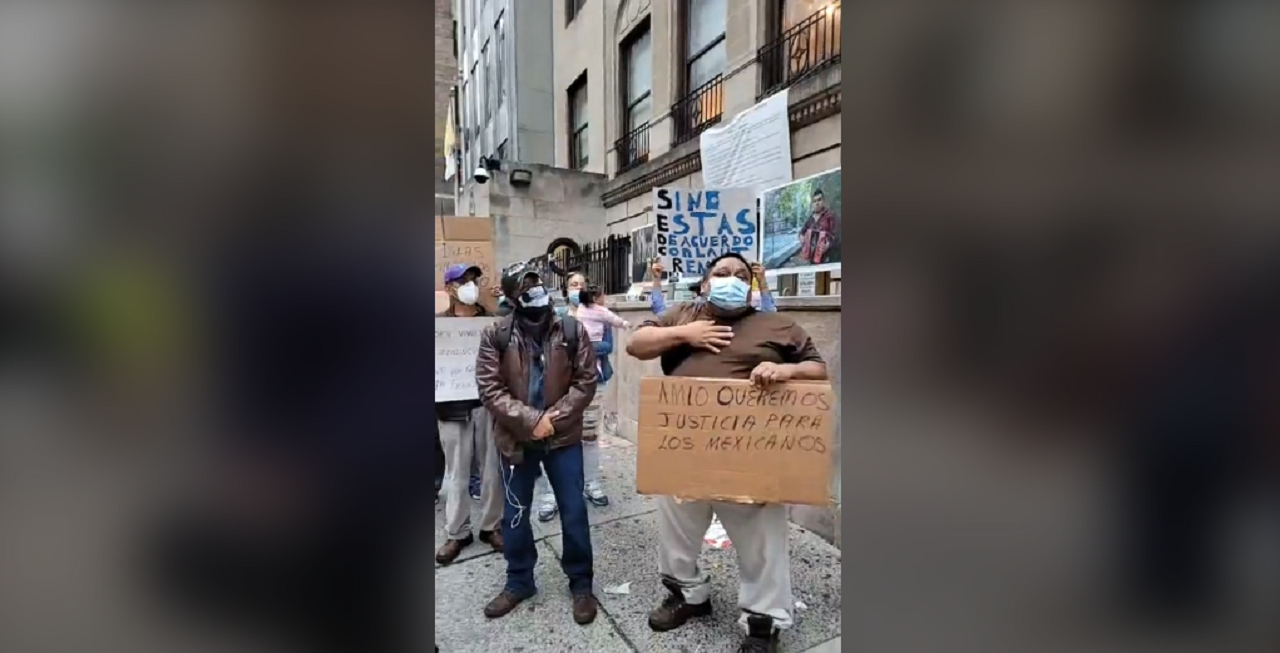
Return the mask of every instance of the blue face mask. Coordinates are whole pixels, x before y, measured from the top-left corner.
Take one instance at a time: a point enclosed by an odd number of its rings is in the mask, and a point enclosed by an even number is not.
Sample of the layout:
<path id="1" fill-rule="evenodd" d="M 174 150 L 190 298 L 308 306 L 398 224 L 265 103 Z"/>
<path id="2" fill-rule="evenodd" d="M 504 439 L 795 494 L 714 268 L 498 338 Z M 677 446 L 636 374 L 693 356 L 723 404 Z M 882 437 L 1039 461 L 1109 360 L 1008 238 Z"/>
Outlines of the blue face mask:
<path id="1" fill-rule="evenodd" d="M 710 302 L 718 307 L 731 310 L 746 307 L 750 291 L 750 285 L 736 277 L 710 277 L 707 298 Z"/>
<path id="2" fill-rule="evenodd" d="M 581 293 L 578 291 L 570 291 L 568 295 L 568 302 L 575 307 L 581 305 Z"/>

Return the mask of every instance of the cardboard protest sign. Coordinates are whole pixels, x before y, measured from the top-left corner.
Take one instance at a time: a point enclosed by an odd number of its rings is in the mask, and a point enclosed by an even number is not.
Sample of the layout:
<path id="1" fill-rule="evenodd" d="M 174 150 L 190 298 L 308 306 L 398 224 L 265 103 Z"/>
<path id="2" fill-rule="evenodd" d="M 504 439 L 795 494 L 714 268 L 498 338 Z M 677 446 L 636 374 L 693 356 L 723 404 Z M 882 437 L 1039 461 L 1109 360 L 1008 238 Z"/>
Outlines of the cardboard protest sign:
<path id="1" fill-rule="evenodd" d="M 713 189 L 693 190 L 673 188 L 655 188 L 653 202 L 656 221 L 657 254 L 668 271 L 680 279 L 694 279 L 702 277 L 710 261 L 727 252 L 737 252 L 749 261 L 757 261 L 759 244 L 756 194 L 752 189 Z"/>
<path id="2" fill-rule="evenodd" d="M 435 323 L 435 402 L 442 402 L 478 399 L 478 392 L 475 379 L 475 366 L 481 334 L 484 328 L 493 322 L 495 318 L 461 318 L 437 317 Z"/>
<path id="3" fill-rule="evenodd" d="M 478 284 L 480 288 L 480 302 L 491 312 L 497 312 L 496 300 L 489 290 L 498 283 L 500 271 L 496 269 L 493 242 L 493 221 L 489 218 L 457 217 L 437 217 L 435 221 L 435 285 L 437 290 L 444 290 L 443 274 L 449 266 L 460 263 L 479 266 L 484 273 Z"/>
<path id="4" fill-rule="evenodd" d="M 789 382 L 762 389 L 740 380 L 670 377 L 645 377 L 641 381 L 638 439 L 637 488 L 640 494 L 670 495 L 683 498 L 748 503 L 777 503 L 826 505 L 830 503 L 829 478 L 831 464 L 835 398 L 829 382 Z"/>

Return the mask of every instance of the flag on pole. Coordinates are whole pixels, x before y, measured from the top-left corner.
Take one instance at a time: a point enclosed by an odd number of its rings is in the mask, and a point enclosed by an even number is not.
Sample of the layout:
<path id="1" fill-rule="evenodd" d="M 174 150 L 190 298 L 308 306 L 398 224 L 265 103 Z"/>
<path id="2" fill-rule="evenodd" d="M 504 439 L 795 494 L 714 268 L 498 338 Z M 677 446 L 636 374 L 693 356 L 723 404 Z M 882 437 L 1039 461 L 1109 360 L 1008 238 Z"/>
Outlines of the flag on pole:
<path id="1" fill-rule="evenodd" d="M 445 166 L 445 180 L 451 180 L 457 173 L 457 159 L 456 155 L 457 141 L 455 135 L 455 128 L 456 124 L 454 102 L 450 101 L 446 120 L 444 140 L 444 154 L 446 159 Z"/>

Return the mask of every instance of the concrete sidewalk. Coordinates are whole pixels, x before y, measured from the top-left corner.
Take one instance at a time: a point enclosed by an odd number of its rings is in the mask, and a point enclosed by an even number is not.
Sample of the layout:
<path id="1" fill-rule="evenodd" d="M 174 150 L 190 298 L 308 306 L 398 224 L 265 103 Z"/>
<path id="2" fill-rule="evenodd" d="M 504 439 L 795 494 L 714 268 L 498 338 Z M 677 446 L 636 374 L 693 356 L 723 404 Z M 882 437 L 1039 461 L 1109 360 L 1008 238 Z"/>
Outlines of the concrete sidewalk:
<path id="1" fill-rule="evenodd" d="M 487 652 L 492 651 L 614 653 L 733 653 L 742 637 L 736 623 L 736 562 L 733 550 L 703 550 L 703 566 L 711 571 L 714 587 L 714 618 L 694 621 L 670 633 L 654 633 L 647 626 L 647 613 L 667 594 L 657 579 L 657 541 L 653 499 L 635 494 L 635 447 L 624 439 L 602 437 L 602 466 L 612 505 L 605 508 L 590 507 L 595 563 L 596 591 L 601 610 L 596 622 L 584 628 L 572 622 L 567 584 L 558 564 L 561 544 L 558 519 L 544 525 L 534 518 L 533 526 L 540 558 L 536 574 L 540 594 L 500 620 L 486 620 L 481 610 L 502 587 L 505 576 L 505 560 L 478 543 L 466 549 L 454 564 L 436 568 L 435 632 L 441 653 Z M 841 553 L 821 538 L 793 525 L 790 533 L 793 589 L 797 603 L 795 626 L 783 636 L 783 651 L 823 653 L 839 650 L 841 594 Z M 443 545 L 442 508 L 436 508 L 436 546 Z M 629 583 L 628 594 L 607 591 Z"/>

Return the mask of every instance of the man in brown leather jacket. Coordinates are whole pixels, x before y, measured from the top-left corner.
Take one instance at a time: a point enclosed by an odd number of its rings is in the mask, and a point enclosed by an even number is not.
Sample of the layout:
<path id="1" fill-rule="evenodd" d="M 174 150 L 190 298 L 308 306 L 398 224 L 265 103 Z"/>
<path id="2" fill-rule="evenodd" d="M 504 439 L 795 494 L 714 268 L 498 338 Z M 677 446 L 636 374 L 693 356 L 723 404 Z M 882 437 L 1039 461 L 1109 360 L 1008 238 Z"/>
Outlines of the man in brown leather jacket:
<path id="1" fill-rule="evenodd" d="M 502 477 L 506 490 L 503 524 L 507 579 L 503 590 L 483 609 L 487 618 L 502 617 L 538 591 L 533 580 L 537 554 L 529 519 L 539 464 L 545 469 L 561 513 L 563 548 L 562 567 L 569 580 L 574 620 L 581 625 L 593 622 L 598 608 L 593 592 L 593 556 L 584 489 L 582 433 L 584 411 L 595 395 L 597 376 L 595 354 L 585 327 L 571 317 L 556 317 L 551 302 L 551 297 L 537 273 L 525 272 L 503 278 L 502 289 L 513 311 L 483 331 L 476 364 L 476 378 L 481 400 L 494 417 L 493 437 L 501 455 Z"/>

